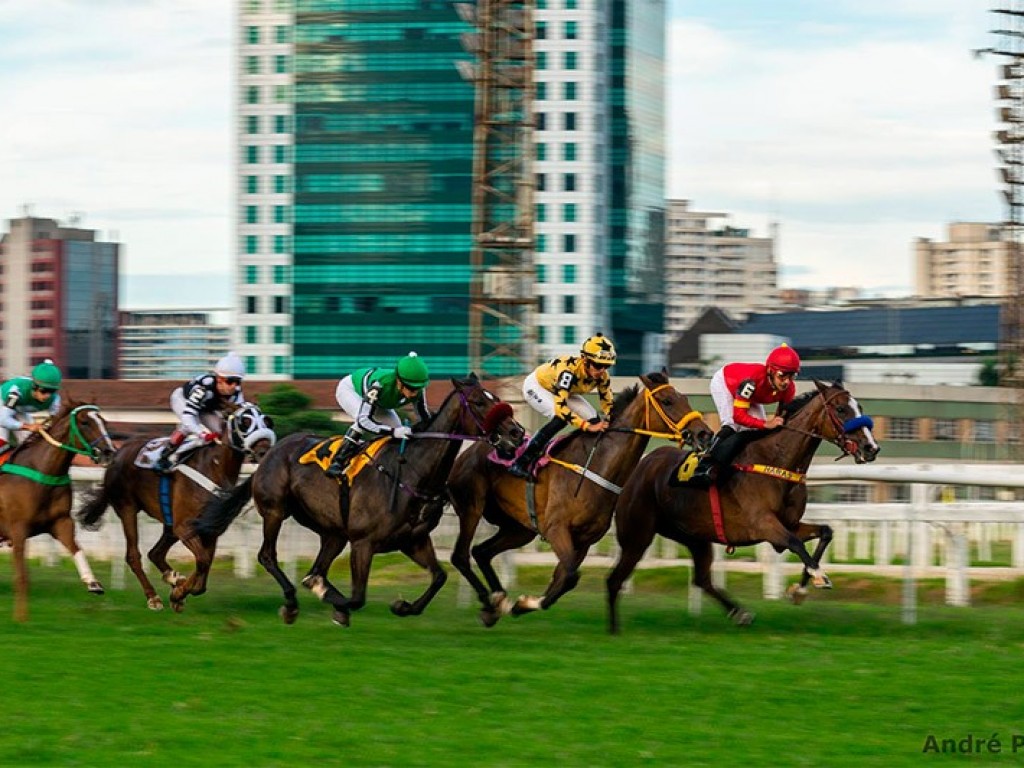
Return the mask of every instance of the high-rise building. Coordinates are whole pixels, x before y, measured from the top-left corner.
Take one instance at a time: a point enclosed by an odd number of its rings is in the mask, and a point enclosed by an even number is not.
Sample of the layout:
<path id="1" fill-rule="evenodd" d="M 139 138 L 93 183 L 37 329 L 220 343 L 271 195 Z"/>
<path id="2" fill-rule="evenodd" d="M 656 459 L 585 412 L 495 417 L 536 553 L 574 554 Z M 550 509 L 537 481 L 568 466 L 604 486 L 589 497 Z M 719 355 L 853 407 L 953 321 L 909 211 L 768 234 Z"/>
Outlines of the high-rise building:
<path id="1" fill-rule="evenodd" d="M 117 352 L 117 324 L 119 243 L 97 241 L 96 231 L 59 223 L 55 220 L 26 216 L 8 221 L 8 230 L 0 240 L 0 369 L 5 377 L 25 374 L 36 364 L 49 357 L 71 378 L 117 378 L 119 374 Z"/>
<path id="2" fill-rule="evenodd" d="M 470 367 L 468 350 L 474 85 L 461 79 L 455 64 L 471 59 L 460 36 L 473 30 L 445 0 L 241 0 L 238 39 L 238 271 L 239 347 L 254 375 L 264 378 L 320 378 L 338 376 L 360 365 L 388 364 L 411 349 L 423 355 L 436 374 L 465 374 Z M 622 373 L 640 372 L 645 336 L 661 332 L 661 267 L 664 212 L 664 141 L 663 130 L 664 0 L 562 0 L 535 3 L 535 257 L 539 354 L 543 357 L 574 350 L 596 330 L 617 336 Z"/>
<path id="3" fill-rule="evenodd" d="M 127 380 L 152 379 L 188 379 L 200 373 L 211 370 L 222 356 L 231 349 L 232 326 L 228 324 L 226 311 L 201 311 L 173 309 L 165 310 L 120 311 L 120 344 L 121 378 Z"/>
<path id="4" fill-rule="evenodd" d="M 934 241 L 928 238 L 918 238 L 914 246 L 916 266 L 915 279 L 915 295 L 924 298 L 983 297 L 1005 297 L 1009 278 L 1009 245 L 998 224 L 959 222 L 947 225 L 947 241 Z"/>
<path id="5" fill-rule="evenodd" d="M 756 237 L 747 229 L 726 224 L 727 213 L 692 211 L 688 200 L 669 200 L 665 255 L 666 331 L 671 338 L 679 338 L 708 307 L 727 311 L 734 318 L 741 318 L 751 311 L 774 308 L 779 298 L 775 257 L 775 237 Z"/>

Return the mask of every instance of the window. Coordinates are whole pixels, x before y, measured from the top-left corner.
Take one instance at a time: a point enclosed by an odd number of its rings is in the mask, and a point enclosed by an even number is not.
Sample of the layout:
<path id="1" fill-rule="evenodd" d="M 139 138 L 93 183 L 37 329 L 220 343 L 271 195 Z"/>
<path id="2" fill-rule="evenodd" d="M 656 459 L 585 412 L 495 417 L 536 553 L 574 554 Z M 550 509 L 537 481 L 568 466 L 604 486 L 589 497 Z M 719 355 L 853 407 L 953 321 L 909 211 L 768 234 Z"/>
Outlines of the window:
<path id="1" fill-rule="evenodd" d="M 567 21 L 564 25 L 564 39 L 571 40 L 577 39 L 578 31 L 578 23 L 575 21 Z"/>
<path id="2" fill-rule="evenodd" d="M 577 122 L 577 112 L 568 112 L 564 114 L 564 129 L 567 131 L 575 131 Z"/>
<path id="3" fill-rule="evenodd" d="M 542 21 L 535 24 L 535 40 L 543 40 L 547 39 L 547 23 Z"/>
<path id="4" fill-rule="evenodd" d="M 535 98 L 538 101 L 542 101 L 546 100 L 547 83 L 545 81 L 541 81 L 536 83 L 536 87 Z"/>
<path id="5" fill-rule="evenodd" d="M 574 284 L 576 281 L 576 265 L 563 265 L 563 283 L 568 284 Z"/>
<path id="6" fill-rule="evenodd" d="M 287 215 L 288 207 L 280 205 L 275 205 L 273 208 L 273 217 L 274 223 L 288 223 L 288 213 Z"/>
<path id="7" fill-rule="evenodd" d="M 258 304 L 256 296 L 245 296 L 245 314 L 257 314 L 258 310 Z"/>
<path id="8" fill-rule="evenodd" d="M 258 282 L 258 267 L 254 265 L 247 265 L 245 268 L 245 284 L 254 284 Z"/>
<path id="9" fill-rule="evenodd" d="M 575 326 L 562 326 L 562 343 L 567 344 L 574 344 L 576 341 L 576 330 Z"/>
<path id="10" fill-rule="evenodd" d="M 546 191 L 546 174 L 542 173 L 536 173 L 535 176 L 535 184 L 536 190 L 541 192 Z"/>
<path id="11" fill-rule="evenodd" d="M 260 56 L 246 56 L 246 66 L 245 64 L 246 73 L 251 75 L 260 73 Z"/>
<path id="12" fill-rule="evenodd" d="M 547 298 L 544 294 L 537 297 L 537 311 L 539 314 L 543 314 L 547 312 Z"/>
<path id="13" fill-rule="evenodd" d="M 541 112 L 536 114 L 536 118 L 535 123 L 536 130 L 541 131 L 546 130 L 546 113 Z"/>
<path id="14" fill-rule="evenodd" d="M 249 134 L 258 134 L 260 129 L 259 124 L 260 121 L 259 116 L 246 116 L 246 132 Z"/>
<path id="15" fill-rule="evenodd" d="M 568 173 L 563 175 L 563 191 L 576 191 L 576 173 Z"/>
<path id="16" fill-rule="evenodd" d="M 281 73 L 288 73 L 288 56 L 284 55 L 277 55 L 274 57 L 275 67 L 275 72 L 280 74 Z"/>
<path id="17" fill-rule="evenodd" d="M 890 417 L 889 422 L 888 433 L 885 439 L 896 440 L 914 440 L 918 439 L 918 424 L 917 419 L 905 417 Z"/>
<path id="18" fill-rule="evenodd" d="M 547 250 L 547 235 L 542 233 L 535 235 L 535 253 L 545 253 Z"/>
<path id="19" fill-rule="evenodd" d="M 535 60 L 535 70 L 543 70 L 547 68 L 547 56 L 546 52 L 537 52 Z"/>
<path id="20" fill-rule="evenodd" d="M 286 43 L 290 42 L 289 35 L 289 26 L 275 26 L 275 43 Z"/>
<path id="21" fill-rule="evenodd" d="M 273 313 L 278 314 L 288 314 L 288 296 L 275 296 L 273 299 Z"/>
<path id="22" fill-rule="evenodd" d="M 564 82 L 564 100 L 573 100 L 577 99 L 577 82 Z"/>
<path id="23" fill-rule="evenodd" d="M 578 69 L 578 56 L 577 52 L 571 51 L 564 52 L 563 63 L 563 68 L 566 70 L 574 70 Z"/>
<path id="24" fill-rule="evenodd" d="M 973 425 L 972 436 L 972 442 L 979 443 L 991 443 L 995 442 L 995 422 L 990 420 L 975 420 Z"/>
<path id="25" fill-rule="evenodd" d="M 274 175 L 274 193 L 284 193 L 288 192 L 287 176 L 281 175 Z"/>
<path id="26" fill-rule="evenodd" d="M 566 314 L 575 314 L 576 310 L 576 296 L 568 295 L 563 297 L 563 312 Z"/>
<path id="27" fill-rule="evenodd" d="M 259 146 L 245 146 L 245 162 L 248 164 L 255 164 L 259 162 Z"/>
<path id="28" fill-rule="evenodd" d="M 259 242 L 258 236 L 254 235 L 245 235 L 245 250 L 246 254 L 257 254 Z"/>
<path id="29" fill-rule="evenodd" d="M 254 224 L 259 223 L 258 207 L 254 205 L 247 205 L 245 208 L 245 222 L 248 224 Z"/>
<path id="30" fill-rule="evenodd" d="M 284 265 L 274 265 L 272 269 L 273 277 L 273 282 L 276 284 L 288 283 L 288 267 Z"/>
<path id="31" fill-rule="evenodd" d="M 577 0 L 565 0 L 565 4 L 564 6 L 566 10 L 573 10 L 577 9 Z"/>
<path id="32" fill-rule="evenodd" d="M 535 209 L 535 220 L 538 222 L 546 222 L 546 208 L 547 208 L 546 204 L 536 204 Z"/>
<path id="33" fill-rule="evenodd" d="M 563 205 L 563 213 L 562 220 L 569 223 L 577 221 L 577 205 L 573 203 L 567 203 Z"/>
<path id="34" fill-rule="evenodd" d="M 284 115 L 274 115 L 274 132 L 280 134 L 288 132 L 288 116 Z"/>
<path id="35" fill-rule="evenodd" d="M 535 269 L 536 273 L 536 283 L 546 283 L 546 266 L 542 264 L 538 264 Z"/>
<path id="36" fill-rule="evenodd" d="M 535 146 L 535 159 L 539 161 L 543 161 L 547 159 L 547 145 L 544 143 L 536 143 Z"/>
<path id="37" fill-rule="evenodd" d="M 248 44 L 260 44 L 260 28 L 257 26 L 246 26 L 246 39 Z"/>
<path id="38" fill-rule="evenodd" d="M 279 164 L 283 164 L 288 162 L 287 157 L 287 151 L 288 147 L 285 145 L 275 145 L 273 148 L 273 162 Z"/>
<path id="39" fill-rule="evenodd" d="M 563 253 L 575 253 L 577 247 L 576 234 L 565 234 L 563 237 Z"/>
<path id="40" fill-rule="evenodd" d="M 956 441 L 958 437 L 957 421 L 952 419 L 937 419 L 934 421 L 933 434 L 933 439 L 937 441 Z"/>
<path id="41" fill-rule="evenodd" d="M 577 158 L 577 144 L 574 142 L 567 142 L 563 144 L 563 160 L 568 161 L 575 161 Z"/>
<path id="42" fill-rule="evenodd" d="M 287 253 L 287 236 L 283 235 L 273 235 L 273 253 L 278 254 Z"/>
<path id="43" fill-rule="evenodd" d="M 246 104 L 258 104 L 260 100 L 259 86 L 248 86 L 246 89 Z"/>
<path id="44" fill-rule="evenodd" d="M 255 326 L 245 326 L 245 342 L 248 344 L 254 344 L 258 343 L 258 328 Z"/>
<path id="45" fill-rule="evenodd" d="M 246 176 L 246 192 L 250 194 L 255 194 L 259 192 L 259 182 L 258 184 L 259 177 L 254 175 Z"/>
<path id="46" fill-rule="evenodd" d="M 273 326 L 273 342 L 279 344 L 288 343 L 287 333 L 288 329 L 287 326 Z"/>

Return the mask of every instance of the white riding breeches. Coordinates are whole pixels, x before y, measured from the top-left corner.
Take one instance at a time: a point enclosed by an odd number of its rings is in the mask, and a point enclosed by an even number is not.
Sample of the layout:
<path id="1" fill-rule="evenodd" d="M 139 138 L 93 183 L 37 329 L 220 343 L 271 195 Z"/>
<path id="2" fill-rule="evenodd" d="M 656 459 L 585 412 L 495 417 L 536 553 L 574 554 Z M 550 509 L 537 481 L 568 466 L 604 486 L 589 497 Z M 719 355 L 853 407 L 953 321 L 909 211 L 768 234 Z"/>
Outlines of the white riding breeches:
<path id="1" fill-rule="evenodd" d="M 224 424 L 222 417 L 216 413 L 210 412 L 199 414 L 198 419 L 195 414 L 185 412 L 186 402 L 182 387 L 177 387 L 170 396 L 170 405 L 173 412 L 178 416 L 180 423 L 180 429 L 187 434 L 200 434 L 204 429 L 208 429 L 219 435 L 223 432 Z"/>
<path id="2" fill-rule="evenodd" d="M 351 375 L 341 379 L 336 389 L 336 400 L 344 412 L 352 418 L 353 424 L 357 424 L 359 413 L 363 405 L 363 398 L 356 392 Z M 372 421 L 394 428 L 402 425 L 401 419 L 395 410 L 378 409 L 373 412 Z"/>
<path id="3" fill-rule="evenodd" d="M 555 395 L 540 385 L 534 372 L 525 379 L 522 390 L 526 401 L 533 409 L 549 419 L 555 417 Z M 567 403 L 568 407 L 585 421 L 589 421 L 597 416 L 597 410 L 583 396 L 574 394 L 568 398 Z"/>

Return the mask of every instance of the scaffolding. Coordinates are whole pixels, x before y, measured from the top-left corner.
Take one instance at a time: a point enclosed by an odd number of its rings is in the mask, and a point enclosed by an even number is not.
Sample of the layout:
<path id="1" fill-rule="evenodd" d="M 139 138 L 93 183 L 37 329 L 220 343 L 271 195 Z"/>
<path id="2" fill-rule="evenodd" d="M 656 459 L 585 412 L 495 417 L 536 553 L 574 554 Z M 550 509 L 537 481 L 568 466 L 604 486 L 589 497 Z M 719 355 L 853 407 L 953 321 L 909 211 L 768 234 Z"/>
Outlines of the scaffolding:
<path id="1" fill-rule="evenodd" d="M 1014 457 L 1019 459 L 1024 445 L 1024 299 L 1020 296 L 1024 283 L 1024 264 L 1021 257 L 1024 238 L 1024 0 L 1006 0 L 990 10 L 997 20 L 996 28 L 991 31 L 995 44 L 982 52 L 999 56 L 999 80 L 996 87 L 997 112 L 1000 126 L 995 135 L 997 146 L 995 151 L 1000 162 L 998 170 L 1002 182 L 1007 214 L 1003 226 L 1004 236 L 1007 242 L 1007 291 L 1001 314 L 1000 353 L 1001 384 L 1017 391 L 1012 410 L 1008 415 L 1009 440 Z"/>
<path id="2" fill-rule="evenodd" d="M 458 62 L 461 75 L 475 84 L 474 149 L 472 203 L 473 210 L 469 323 L 469 358 L 476 373 L 491 376 L 519 376 L 535 365 L 534 323 L 537 301 L 534 292 L 533 239 L 533 51 L 533 3 L 507 0 L 480 0 L 476 3 L 456 3 L 458 15 L 478 30 L 463 36 L 463 47 L 475 56 L 473 62 Z"/>

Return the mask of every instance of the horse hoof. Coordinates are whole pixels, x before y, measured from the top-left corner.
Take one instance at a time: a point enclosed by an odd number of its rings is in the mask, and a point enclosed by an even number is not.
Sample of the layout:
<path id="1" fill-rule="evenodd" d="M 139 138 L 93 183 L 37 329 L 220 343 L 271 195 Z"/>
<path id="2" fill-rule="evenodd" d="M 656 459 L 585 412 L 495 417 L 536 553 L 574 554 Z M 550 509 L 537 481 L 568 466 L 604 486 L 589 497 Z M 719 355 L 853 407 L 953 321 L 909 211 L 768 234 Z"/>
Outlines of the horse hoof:
<path id="1" fill-rule="evenodd" d="M 102 585 L 99 581 L 94 580 L 86 583 L 87 591 L 93 594 L 100 595 L 105 593 L 104 587 Z"/>
<path id="2" fill-rule="evenodd" d="M 339 626 L 346 627 L 350 627 L 350 615 L 344 611 L 334 610 L 332 617 L 332 622 Z"/>
<path id="3" fill-rule="evenodd" d="M 294 608 L 286 606 L 281 606 L 279 609 L 279 614 L 286 625 L 294 624 L 298 616 L 299 612 L 298 608 Z"/>
<path id="4" fill-rule="evenodd" d="M 753 613 L 741 608 L 737 608 L 730 612 L 729 616 L 733 623 L 738 626 L 749 626 L 753 624 L 755 616 Z"/>
<path id="5" fill-rule="evenodd" d="M 157 611 L 163 611 L 165 606 L 163 602 L 159 596 L 155 596 L 147 599 L 147 605 L 150 610 Z"/>
<path id="6" fill-rule="evenodd" d="M 497 624 L 501 617 L 500 613 L 492 609 L 482 609 L 479 614 L 479 618 L 484 627 L 491 628 Z"/>
<path id="7" fill-rule="evenodd" d="M 803 587 L 798 584 L 791 584 L 787 589 L 786 594 L 790 601 L 795 605 L 801 605 L 805 600 L 808 593 L 805 587 Z"/>
<path id="8" fill-rule="evenodd" d="M 412 615 L 412 604 L 403 599 L 397 599 L 391 603 L 390 607 L 391 611 L 394 615 L 403 617 Z"/>
<path id="9" fill-rule="evenodd" d="M 182 613 L 184 609 L 185 605 L 184 606 L 184 601 L 176 601 L 172 599 L 171 604 L 172 608 L 175 613 Z"/>
<path id="10" fill-rule="evenodd" d="M 822 574 L 814 577 L 813 576 L 812 583 L 815 588 L 822 589 L 830 589 L 834 586 L 827 575 Z"/>

